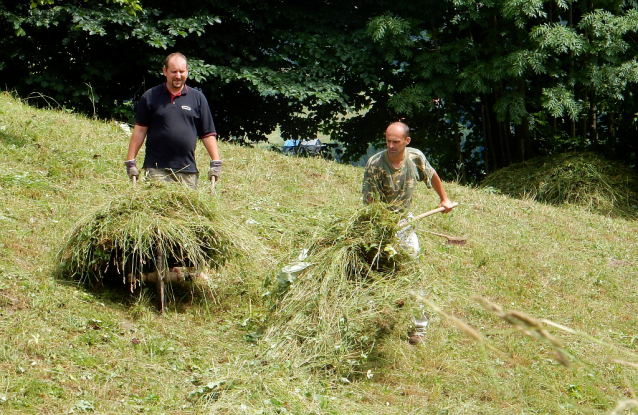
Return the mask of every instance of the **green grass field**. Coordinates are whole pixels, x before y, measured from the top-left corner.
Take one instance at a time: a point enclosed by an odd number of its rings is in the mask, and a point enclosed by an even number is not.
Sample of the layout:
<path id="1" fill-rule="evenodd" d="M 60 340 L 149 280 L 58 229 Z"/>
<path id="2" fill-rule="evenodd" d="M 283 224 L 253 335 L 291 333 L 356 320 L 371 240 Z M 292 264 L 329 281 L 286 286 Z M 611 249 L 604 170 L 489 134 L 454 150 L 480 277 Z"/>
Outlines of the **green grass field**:
<path id="1" fill-rule="evenodd" d="M 123 163 L 130 136 L 115 123 L 92 120 L 59 110 L 36 110 L 5 93 L 0 96 L 0 382 L 0 413 L 7 414 L 397 414 L 569 414 L 638 413 L 638 240 L 637 220 L 610 217 L 571 205 L 557 206 L 508 197 L 492 190 L 444 183 L 451 199 L 461 204 L 451 214 L 431 216 L 420 221 L 420 240 L 426 252 L 404 270 L 329 302 L 320 311 L 332 319 L 339 311 L 353 333 L 365 332 L 355 325 L 358 315 L 370 315 L 378 298 L 405 301 L 404 308 L 380 307 L 377 316 L 397 316 L 382 337 L 366 339 L 370 350 L 339 370 L 314 364 L 318 360 L 302 351 L 333 325 L 320 325 L 303 342 L 285 337 L 286 323 L 270 324 L 284 313 L 270 294 L 280 269 L 295 260 L 301 249 L 310 248 L 335 221 L 350 217 L 359 210 L 362 169 L 319 159 L 287 157 L 268 150 L 219 144 L 225 170 L 213 196 L 204 180 L 200 180 L 199 196 L 213 199 L 249 254 L 210 273 L 208 281 L 172 286 L 166 313 L 157 313 L 153 284 L 131 293 L 126 285 L 80 285 L 60 274 L 57 254 L 78 222 L 110 201 L 130 197 L 132 190 Z M 410 346 L 405 321 L 424 309 L 430 320 L 425 343 Z M 422 186 L 413 204 L 415 215 L 437 207 L 436 193 Z M 450 245 L 425 230 L 469 238 L 466 246 Z M 310 281 L 301 278 L 292 284 L 299 294 Z M 341 349 L 336 348 L 322 358 L 339 359 Z M 324 278 L 317 263 L 310 268 L 316 278 Z M 203 167 L 207 157 L 202 146 L 197 157 Z M 307 300 L 288 296 L 291 307 Z M 372 297 L 357 303 L 357 292 Z"/>

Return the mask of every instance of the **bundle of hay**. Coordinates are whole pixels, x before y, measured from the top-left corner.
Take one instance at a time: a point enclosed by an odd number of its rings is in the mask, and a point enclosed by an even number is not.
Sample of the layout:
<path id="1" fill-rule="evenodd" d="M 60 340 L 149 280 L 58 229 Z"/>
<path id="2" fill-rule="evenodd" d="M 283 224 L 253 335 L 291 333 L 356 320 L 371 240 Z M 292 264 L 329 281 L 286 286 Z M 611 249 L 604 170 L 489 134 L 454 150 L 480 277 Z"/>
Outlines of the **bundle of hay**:
<path id="1" fill-rule="evenodd" d="M 591 152 L 571 152 L 540 157 L 499 170 L 487 177 L 481 184 L 485 187 L 492 187 L 513 197 L 528 198 L 541 202 L 557 205 L 567 204 L 580 206 L 589 211 L 621 217 L 635 217 L 638 209 L 638 178 L 633 170 L 626 165 L 606 159 L 602 156 Z"/>
<path id="2" fill-rule="evenodd" d="M 231 257 L 240 251 L 230 237 L 229 223 L 218 215 L 215 198 L 194 192 L 181 186 L 152 186 L 146 185 L 121 195 L 83 218 L 71 232 L 66 243 L 57 255 L 65 275 L 78 278 L 83 282 L 94 280 L 99 282 L 108 275 L 118 275 L 134 289 L 141 279 L 142 274 L 154 270 L 159 252 L 164 260 L 164 267 L 187 266 L 197 269 L 221 266 Z"/>
<path id="3" fill-rule="evenodd" d="M 329 369 L 346 376 L 357 371 L 361 364 L 373 355 L 377 344 L 391 333 L 407 333 L 413 316 L 409 306 L 415 277 L 406 265 L 411 259 L 395 238 L 398 216 L 375 203 L 360 210 L 348 220 L 337 223 L 327 231 L 327 236 L 315 245 L 306 261 L 312 265 L 303 270 L 294 280 L 280 278 L 271 295 L 275 302 L 270 326 L 263 337 L 268 345 L 266 358 L 318 369 Z"/>
<path id="4" fill-rule="evenodd" d="M 373 203 L 356 211 L 349 219 L 335 222 L 327 231 L 325 236 L 314 244 L 313 249 L 321 261 L 328 261 L 332 263 L 332 268 L 336 271 L 356 278 L 367 277 L 375 270 L 383 273 L 399 271 L 403 265 L 410 261 L 410 256 L 400 245 L 396 236 L 400 215 L 387 208 L 387 204 Z"/>

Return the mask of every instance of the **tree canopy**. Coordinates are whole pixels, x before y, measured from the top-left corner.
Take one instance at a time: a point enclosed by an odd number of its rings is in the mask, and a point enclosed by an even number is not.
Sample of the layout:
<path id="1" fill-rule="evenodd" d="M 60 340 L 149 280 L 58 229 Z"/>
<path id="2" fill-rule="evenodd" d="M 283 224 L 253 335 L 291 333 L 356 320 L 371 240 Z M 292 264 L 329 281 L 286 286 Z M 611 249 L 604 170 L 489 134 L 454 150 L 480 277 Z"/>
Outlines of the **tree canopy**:
<path id="1" fill-rule="evenodd" d="M 210 101 L 221 138 L 242 142 L 263 140 L 279 125 L 282 137 L 308 137 L 322 131 L 343 144 L 346 160 L 365 153 L 369 143 L 381 143 L 386 124 L 404 118 L 412 129 L 413 145 L 423 149 L 444 178 L 476 179 L 492 171 L 539 155 L 576 149 L 594 150 L 635 164 L 637 140 L 635 122 L 638 106 L 634 97 L 638 80 L 637 45 L 638 13 L 635 1 L 489 0 L 394 1 L 310 0 L 304 3 L 279 0 L 205 0 L 183 7 L 160 0 L 36 0 L 1 4 L 3 47 L 0 51 L 0 69 L 6 87 L 24 97 L 37 95 L 39 103 L 56 103 L 88 114 L 131 121 L 134 105 L 144 91 L 162 81 L 160 69 L 165 55 L 178 50 L 189 58 L 191 84 L 202 89 Z"/>

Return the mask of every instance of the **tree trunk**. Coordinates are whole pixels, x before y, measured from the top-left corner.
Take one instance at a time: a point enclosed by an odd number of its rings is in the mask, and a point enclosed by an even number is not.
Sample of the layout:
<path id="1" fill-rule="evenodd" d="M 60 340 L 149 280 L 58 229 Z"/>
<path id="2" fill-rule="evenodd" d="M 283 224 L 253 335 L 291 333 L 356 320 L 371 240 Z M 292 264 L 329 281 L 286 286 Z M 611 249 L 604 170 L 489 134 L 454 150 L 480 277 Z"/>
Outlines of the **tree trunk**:
<path id="1" fill-rule="evenodd" d="M 498 158 L 498 151 L 494 134 L 494 130 L 492 127 L 492 121 L 491 117 L 492 113 L 490 110 L 488 95 L 485 95 L 485 107 L 484 105 L 485 113 L 485 118 L 487 133 L 489 148 L 491 155 L 491 171 L 496 171 L 499 165 Z"/>
<path id="2" fill-rule="evenodd" d="M 454 125 L 453 130 L 455 145 L 457 154 L 458 166 L 460 169 L 460 181 L 462 185 L 466 185 L 467 181 L 465 169 L 465 164 L 462 152 L 461 144 L 461 140 L 462 134 L 459 128 L 458 122 L 453 120 Z"/>
<path id="3" fill-rule="evenodd" d="M 506 161 L 505 146 L 503 134 L 503 131 L 501 127 L 501 122 L 495 119 L 494 124 L 494 129 L 496 141 L 498 149 L 498 168 L 506 167 L 508 165 Z"/>
<path id="4" fill-rule="evenodd" d="M 527 98 L 525 80 L 520 78 L 518 85 L 519 92 L 523 98 L 523 105 L 524 105 L 526 114 L 523 118 L 519 134 L 519 128 L 517 128 L 517 142 L 520 146 L 519 151 L 519 161 L 524 161 L 532 157 L 532 148 L 530 128 L 530 116 L 527 110 Z"/>
<path id="5" fill-rule="evenodd" d="M 484 102 L 481 102 L 480 109 L 481 113 L 483 136 L 483 159 L 485 171 L 486 175 L 490 173 L 490 158 L 489 153 L 492 147 L 491 142 L 491 137 L 488 137 L 487 126 L 487 122 L 485 114 L 485 107 Z"/>
<path id="6" fill-rule="evenodd" d="M 498 168 L 505 167 L 512 163 L 508 162 L 509 157 L 508 150 L 507 137 L 504 133 L 502 122 L 498 120 L 494 111 L 489 108 L 488 109 L 489 116 L 492 123 L 496 141 L 498 154 L 497 164 Z M 494 91 L 493 96 L 493 102 L 498 101 L 498 93 Z"/>
<path id="7" fill-rule="evenodd" d="M 597 129 L 597 111 L 596 107 L 597 103 L 597 98 L 596 94 L 592 94 L 594 95 L 590 99 L 590 108 L 589 110 L 590 114 L 589 131 L 589 135 L 590 139 L 595 146 L 598 146 L 599 140 Z"/>
<path id="8" fill-rule="evenodd" d="M 607 142 L 607 146 L 610 152 L 615 155 L 616 149 L 616 138 L 615 119 L 615 115 L 614 111 L 610 109 L 608 113 L 609 136 Z"/>
<path id="9" fill-rule="evenodd" d="M 569 57 L 568 65 L 569 71 L 569 77 L 573 79 L 574 75 L 574 59 L 575 55 L 573 50 L 570 50 Z M 571 30 L 573 27 L 573 4 L 569 2 L 568 13 L 568 26 Z M 576 124 L 577 120 L 575 120 L 570 117 L 570 136 L 574 141 L 576 137 Z M 573 85 L 572 88 L 572 93 L 575 97 L 575 90 Z"/>
<path id="10" fill-rule="evenodd" d="M 524 160 L 524 149 L 523 144 L 524 140 L 523 138 L 524 132 L 523 125 L 522 124 L 518 125 L 515 125 L 514 133 L 512 135 L 510 131 L 511 138 L 514 149 L 514 153 L 513 162 L 520 162 Z"/>
<path id="11" fill-rule="evenodd" d="M 532 140 L 530 129 L 530 115 L 524 117 L 523 122 L 523 157 L 522 161 L 528 160 L 534 157 L 533 145 Z"/>
<path id="12" fill-rule="evenodd" d="M 498 122 L 502 130 L 502 140 L 505 146 L 504 150 L 505 156 L 505 162 L 507 167 L 513 163 L 511 153 L 511 149 L 509 143 L 511 137 L 510 126 L 508 122 L 504 121 L 505 122 Z"/>

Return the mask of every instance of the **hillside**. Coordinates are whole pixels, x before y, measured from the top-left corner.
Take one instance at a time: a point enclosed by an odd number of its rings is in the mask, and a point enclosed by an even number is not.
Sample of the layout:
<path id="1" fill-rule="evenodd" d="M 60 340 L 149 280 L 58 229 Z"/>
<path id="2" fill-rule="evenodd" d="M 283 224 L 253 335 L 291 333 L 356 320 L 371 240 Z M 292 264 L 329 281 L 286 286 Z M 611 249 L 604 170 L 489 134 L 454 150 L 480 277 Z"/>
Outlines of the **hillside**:
<path id="1" fill-rule="evenodd" d="M 400 315 L 417 315 L 422 305 L 430 320 L 426 342 L 413 347 L 399 325 L 376 343 L 373 355 L 362 357 L 350 373 L 323 371 L 300 363 L 296 349 L 258 336 L 267 332 L 273 309 L 267 294 L 282 267 L 294 261 L 301 249 L 310 247 L 335 220 L 351 217 L 359 208 L 362 169 L 317 159 L 292 158 L 269 151 L 220 143 L 225 172 L 213 196 L 203 180 L 198 194 L 212 199 L 251 254 L 210 274 L 210 280 L 173 288 L 166 314 L 158 315 L 152 286 L 131 293 L 119 285 L 83 286 L 59 274 L 56 255 L 76 223 L 107 202 L 131 196 L 132 189 L 122 162 L 130 137 L 117 124 L 87 119 L 61 110 L 36 110 L 4 93 L 0 97 L 0 180 L 2 204 L 0 215 L 0 309 L 1 369 L 0 412 L 4 414 L 94 413 L 99 414 L 507 414 L 540 413 L 565 414 L 636 413 L 638 380 L 637 326 L 638 306 L 638 224 L 635 220 L 615 219 L 568 205 L 555 207 L 446 182 L 449 198 L 462 204 L 448 215 L 434 215 L 420 221 L 420 240 L 427 252 L 394 279 L 373 286 L 390 296 L 397 285 L 408 297 Z M 412 210 L 420 214 L 437 206 L 436 194 L 421 187 Z M 469 238 L 466 246 L 450 245 L 425 230 Z M 206 160 L 203 148 L 199 148 L 198 160 Z"/>

